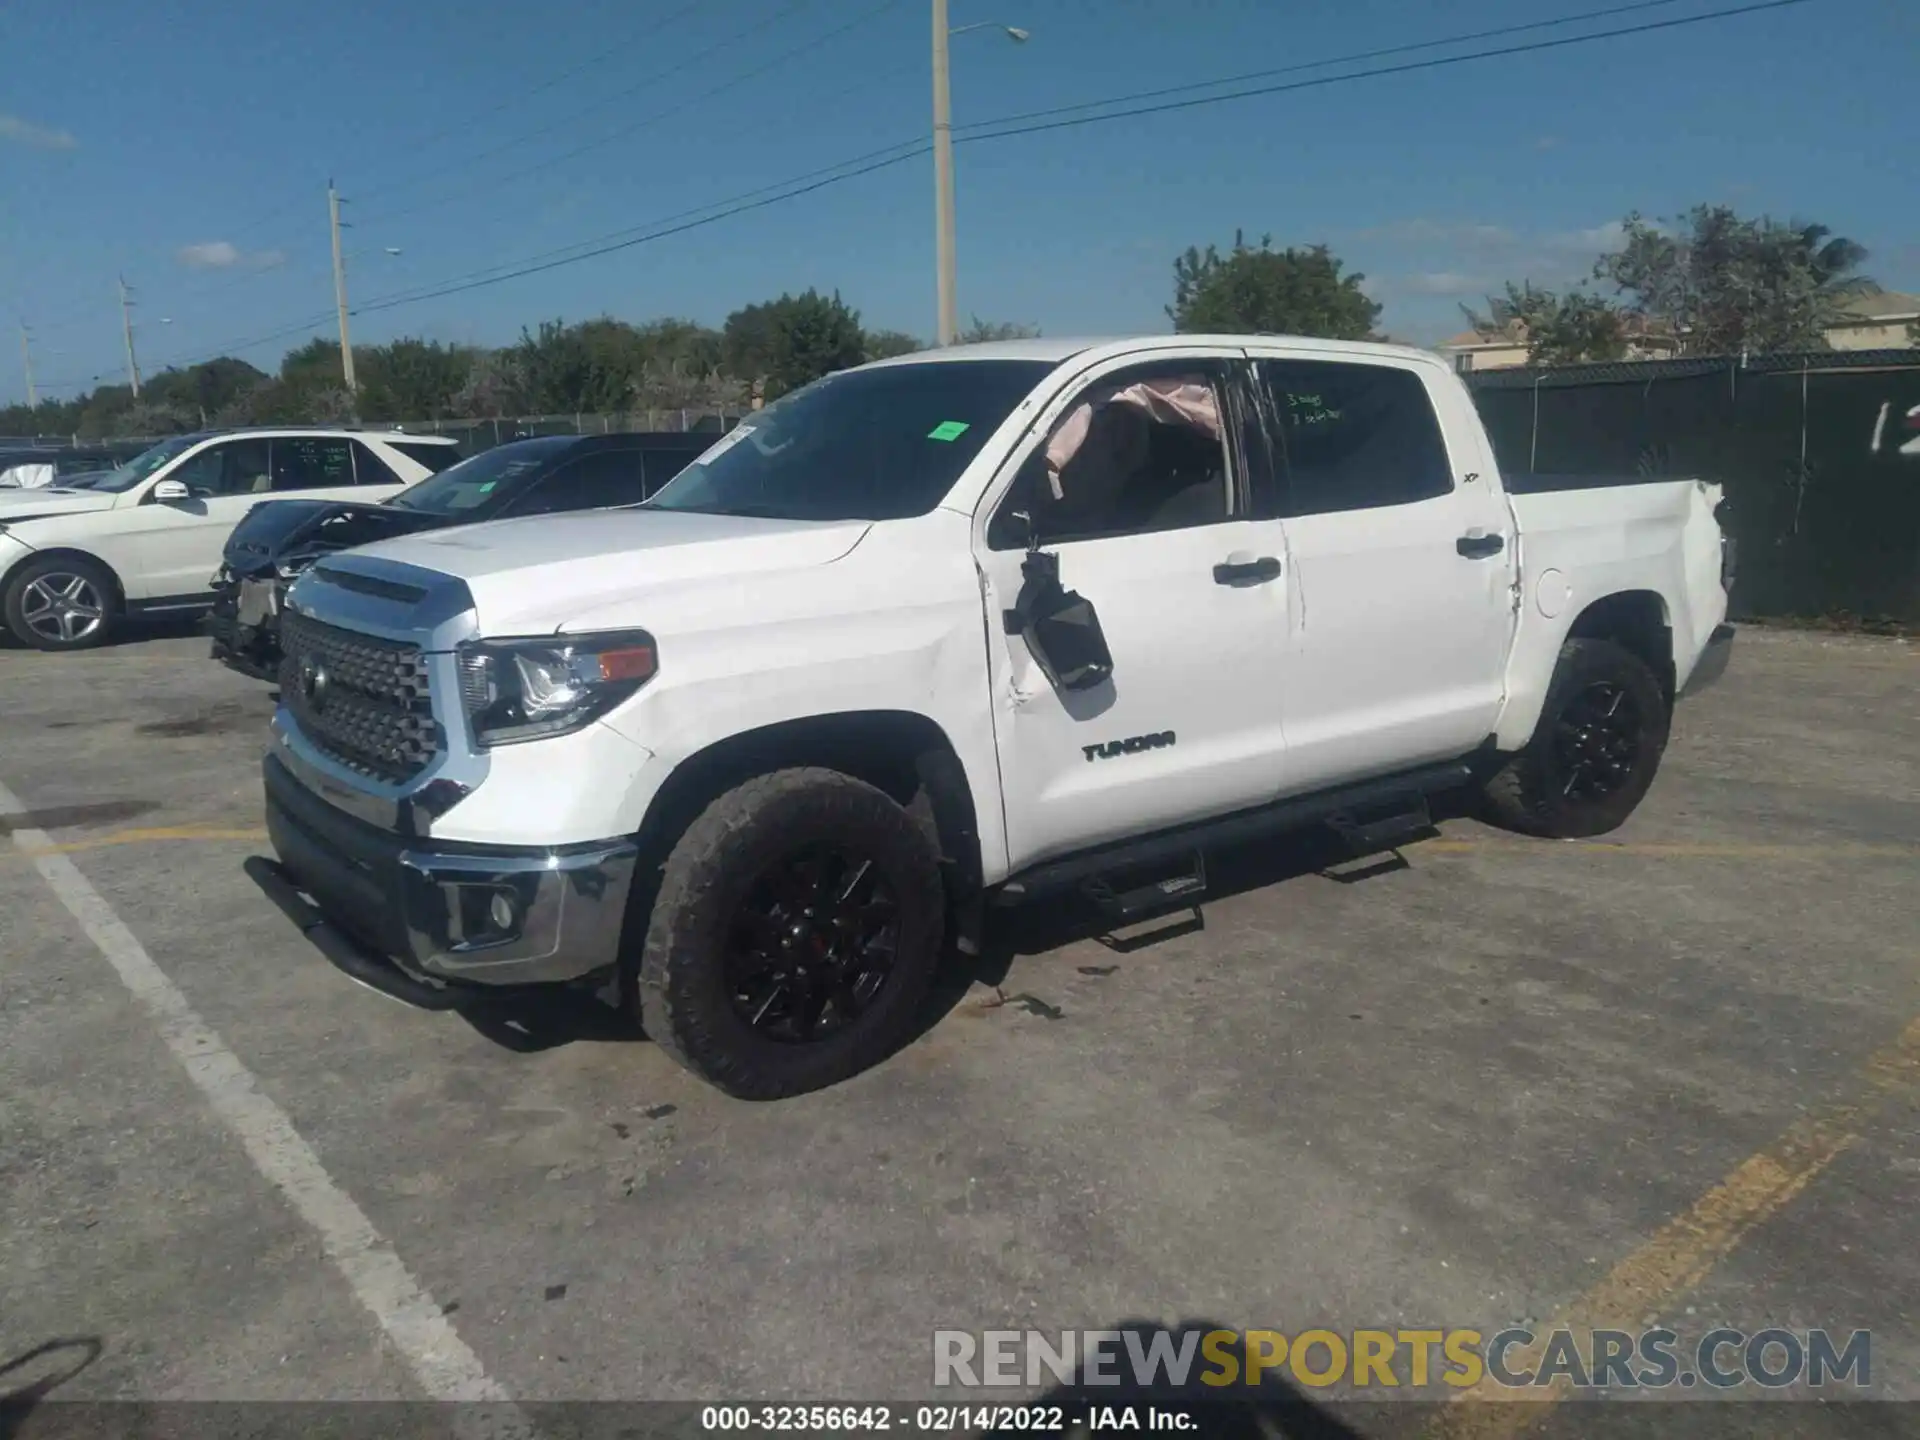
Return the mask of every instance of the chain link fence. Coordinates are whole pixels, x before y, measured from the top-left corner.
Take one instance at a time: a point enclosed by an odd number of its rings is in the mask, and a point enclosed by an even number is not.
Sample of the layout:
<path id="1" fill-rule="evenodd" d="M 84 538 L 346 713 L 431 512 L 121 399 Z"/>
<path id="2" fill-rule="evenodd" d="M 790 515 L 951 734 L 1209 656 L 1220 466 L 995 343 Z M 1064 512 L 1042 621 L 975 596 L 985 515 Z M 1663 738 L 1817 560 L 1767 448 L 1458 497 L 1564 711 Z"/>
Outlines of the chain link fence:
<path id="1" fill-rule="evenodd" d="M 1726 522 L 1738 545 L 1739 573 L 1731 603 L 1738 618 L 1846 620 L 1881 629 L 1920 625 L 1920 349 L 1734 357 L 1488 371 L 1465 376 L 1503 470 L 1604 476 L 1667 475 L 1695 477 L 1722 484 L 1730 507 Z"/>

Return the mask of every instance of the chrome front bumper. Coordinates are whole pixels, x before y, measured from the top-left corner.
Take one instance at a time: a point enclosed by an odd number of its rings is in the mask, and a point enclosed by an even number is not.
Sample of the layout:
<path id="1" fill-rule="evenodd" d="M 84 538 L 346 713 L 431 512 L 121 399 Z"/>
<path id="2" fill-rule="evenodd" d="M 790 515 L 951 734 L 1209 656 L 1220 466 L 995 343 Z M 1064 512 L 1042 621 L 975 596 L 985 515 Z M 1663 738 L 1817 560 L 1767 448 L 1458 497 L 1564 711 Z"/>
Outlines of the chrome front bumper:
<path id="1" fill-rule="evenodd" d="M 617 963 L 637 852 L 630 839 L 560 847 L 518 848 L 434 845 L 386 831 L 335 808 L 303 786 L 280 757 L 270 754 L 262 761 L 268 835 L 284 869 L 335 927 L 417 976 L 456 985 L 503 986 L 568 982 L 606 971 Z"/>

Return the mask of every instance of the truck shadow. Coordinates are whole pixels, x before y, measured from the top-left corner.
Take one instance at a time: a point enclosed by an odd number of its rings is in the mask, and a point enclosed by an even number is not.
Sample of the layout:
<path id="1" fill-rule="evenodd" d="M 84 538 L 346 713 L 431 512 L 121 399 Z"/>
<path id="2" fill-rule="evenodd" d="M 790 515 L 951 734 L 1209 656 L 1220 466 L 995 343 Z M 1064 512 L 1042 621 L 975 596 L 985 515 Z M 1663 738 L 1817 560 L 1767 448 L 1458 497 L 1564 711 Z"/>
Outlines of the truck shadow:
<path id="1" fill-rule="evenodd" d="M 1101 1379 L 1090 1378 L 1084 1367 L 1069 1381 L 1021 1403 L 1028 1414 L 1058 1406 L 1070 1431 L 1181 1429 L 1217 1440 L 1360 1440 L 1364 1433 L 1272 1371 L 1262 1371 L 1248 1382 L 1245 1345 L 1229 1327 L 1207 1320 L 1182 1321 L 1170 1326 L 1143 1320 L 1125 1320 L 1109 1329 L 1122 1340 L 1108 1340 L 1102 1347 Z M 1129 1373 L 1133 1345 L 1146 1357 L 1164 1353 L 1169 1340 L 1174 1354 L 1188 1354 L 1185 1382 L 1141 1385 Z M 1182 1415 L 1192 1422 L 1186 1427 L 1149 1415 L 1149 1407 L 1161 1416 Z M 1009 1428 L 982 1430 L 982 1437 L 1021 1433 Z M 972 1391 L 966 1404 L 994 1403 Z M 1211 1333 L 1216 1339 L 1207 1351 L 1200 1348 Z M 1213 1375 L 1215 1384 L 1201 1383 L 1202 1375 Z"/>
<path id="2" fill-rule="evenodd" d="M 91 1366 L 104 1351 L 104 1343 L 97 1335 L 53 1338 L 0 1363 L 0 1440 L 11 1440 L 20 1433 L 29 1416 L 57 1389 Z"/>
<path id="3" fill-rule="evenodd" d="M 1316 827 L 1267 842 L 1207 851 L 1207 892 L 1200 902 L 1124 927 L 1124 934 L 1090 897 L 1071 891 L 1018 905 L 987 910 L 979 954 L 967 955 L 952 948 L 929 997 L 915 1040 L 937 1025 L 978 986 L 990 987 L 1000 998 L 988 1003 L 1037 1004 L 1032 997 L 1006 995 L 1004 989 L 1017 962 L 1090 939 L 1121 956 L 1206 930 L 1205 904 L 1313 875 L 1344 885 L 1368 883 L 1411 868 L 1400 848 L 1357 849 L 1329 830 Z M 1473 807 L 1464 799 L 1436 799 L 1432 806 L 1433 826 L 1401 843 L 1437 837 L 1440 822 L 1470 817 Z M 1106 967 L 1084 967 L 1091 973 L 1110 973 Z"/>
<path id="4" fill-rule="evenodd" d="M 1399 849 L 1357 850 L 1328 830 L 1316 829 L 1262 843 L 1207 852 L 1208 889 L 1202 903 L 1129 927 L 1123 936 L 1092 899 L 1075 892 L 987 911 L 977 954 L 966 954 L 951 938 L 939 972 L 903 1048 L 926 1035 L 982 985 L 997 993 L 992 1005 L 1011 1004 L 1052 1019 L 1059 1013 L 1036 996 L 1006 995 L 1003 989 L 1019 958 L 1045 954 L 1080 941 L 1095 940 L 1122 956 L 1205 929 L 1205 903 L 1315 874 L 1342 884 L 1364 883 L 1409 868 Z M 515 1053 L 533 1054 L 575 1043 L 633 1043 L 647 1038 L 615 981 L 609 978 L 596 989 L 586 986 L 431 995 L 337 932 L 284 879 L 273 864 L 257 856 L 246 863 L 247 872 L 332 963 L 357 982 L 417 1008 L 453 1013 L 485 1039 Z M 1434 806 L 1435 824 L 1470 812 Z M 1091 973 L 1111 973 L 1103 967 L 1084 967 Z"/>

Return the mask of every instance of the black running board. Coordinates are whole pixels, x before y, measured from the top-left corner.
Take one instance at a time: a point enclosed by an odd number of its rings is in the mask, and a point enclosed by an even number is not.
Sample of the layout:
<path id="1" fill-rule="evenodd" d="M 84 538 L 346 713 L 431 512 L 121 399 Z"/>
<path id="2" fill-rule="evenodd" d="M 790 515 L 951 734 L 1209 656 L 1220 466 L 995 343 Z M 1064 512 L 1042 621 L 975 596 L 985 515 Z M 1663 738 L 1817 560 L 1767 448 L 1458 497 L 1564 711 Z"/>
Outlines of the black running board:
<path id="1" fill-rule="evenodd" d="M 1476 778 L 1473 763 L 1463 759 L 1277 802 L 1133 840 L 1114 843 L 1039 864 L 1010 878 L 995 894 L 1004 903 L 1018 903 L 1038 895 L 1084 887 L 1103 876 L 1165 864 L 1210 847 L 1227 847 L 1328 823 L 1358 848 L 1383 843 L 1372 838 L 1405 839 L 1430 825 L 1426 798 L 1466 787 Z"/>

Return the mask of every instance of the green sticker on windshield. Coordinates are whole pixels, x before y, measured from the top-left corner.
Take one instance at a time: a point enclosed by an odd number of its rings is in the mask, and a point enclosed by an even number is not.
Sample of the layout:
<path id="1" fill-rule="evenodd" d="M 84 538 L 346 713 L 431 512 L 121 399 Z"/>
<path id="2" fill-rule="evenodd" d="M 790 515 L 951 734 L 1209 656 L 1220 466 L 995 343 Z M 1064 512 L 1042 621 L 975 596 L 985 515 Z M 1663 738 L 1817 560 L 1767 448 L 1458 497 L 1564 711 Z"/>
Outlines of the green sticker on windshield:
<path id="1" fill-rule="evenodd" d="M 955 440 L 971 427 L 968 422 L 946 421 L 936 426 L 928 435 L 928 439 L 945 442 L 950 442 Z"/>
<path id="2" fill-rule="evenodd" d="M 497 481 L 489 481 L 477 487 L 480 494 L 490 493 L 495 487 Z"/>

